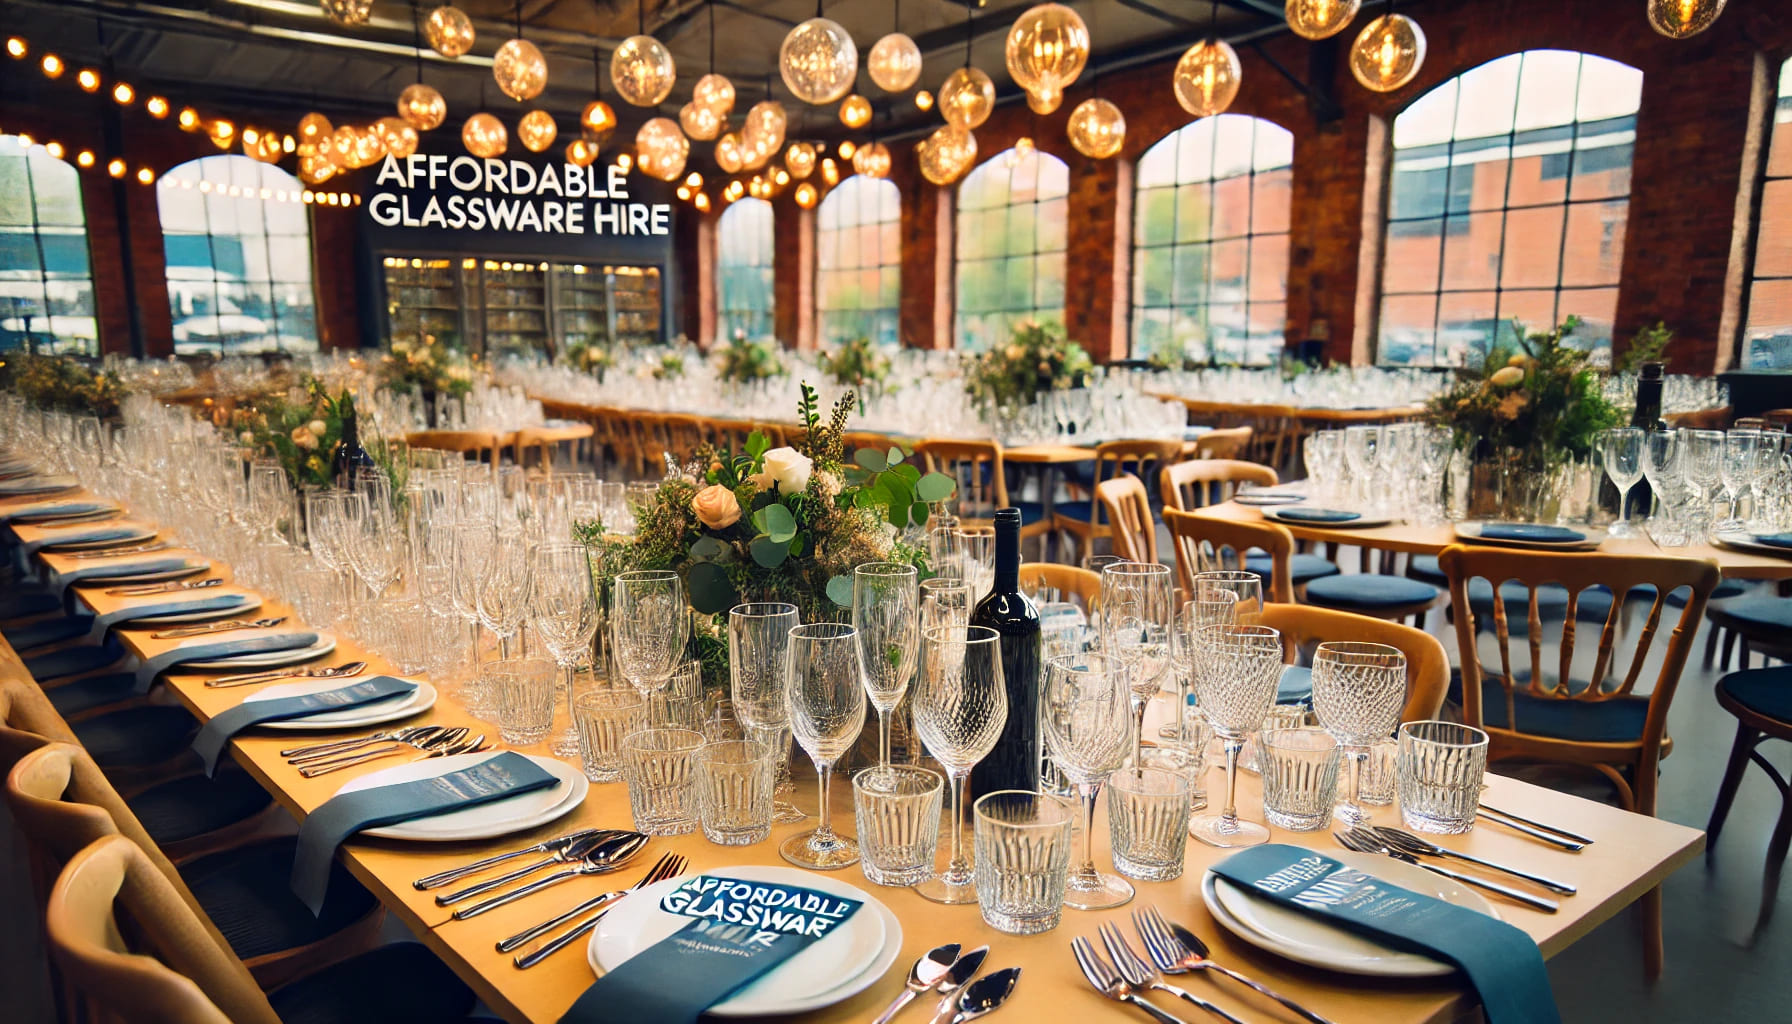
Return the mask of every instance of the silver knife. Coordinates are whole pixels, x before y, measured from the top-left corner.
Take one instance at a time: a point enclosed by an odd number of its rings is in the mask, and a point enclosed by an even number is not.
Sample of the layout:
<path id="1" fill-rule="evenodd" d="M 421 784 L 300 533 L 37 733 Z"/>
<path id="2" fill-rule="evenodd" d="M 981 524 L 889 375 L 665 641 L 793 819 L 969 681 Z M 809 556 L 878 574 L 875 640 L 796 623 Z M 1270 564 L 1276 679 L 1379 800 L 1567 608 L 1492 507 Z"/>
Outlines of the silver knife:
<path id="1" fill-rule="evenodd" d="M 171 542 L 164 541 L 157 543 L 133 547 L 87 550 L 69 553 L 67 557 L 79 560 L 116 557 L 120 556 L 142 554 L 167 549 L 173 546 Z"/>
<path id="2" fill-rule="evenodd" d="M 545 853 L 563 848 L 579 840 L 613 830 L 588 828 L 561 835 L 526 848 L 494 856 L 418 879 L 412 883 L 416 890 L 425 890 L 442 887 L 458 879 L 504 862 L 534 853 Z"/>
<path id="3" fill-rule="evenodd" d="M 152 639 L 161 639 L 182 638 L 241 629 L 268 628 L 285 622 L 285 616 L 279 617 L 253 620 L 228 620 L 154 632 L 150 635 Z"/>
<path id="4" fill-rule="evenodd" d="M 103 592 L 111 596 L 139 596 L 178 591 L 209 588 L 223 585 L 222 577 L 193 581 L 172 581 L 164 583 L 121 587 L 109 589 Z"/>

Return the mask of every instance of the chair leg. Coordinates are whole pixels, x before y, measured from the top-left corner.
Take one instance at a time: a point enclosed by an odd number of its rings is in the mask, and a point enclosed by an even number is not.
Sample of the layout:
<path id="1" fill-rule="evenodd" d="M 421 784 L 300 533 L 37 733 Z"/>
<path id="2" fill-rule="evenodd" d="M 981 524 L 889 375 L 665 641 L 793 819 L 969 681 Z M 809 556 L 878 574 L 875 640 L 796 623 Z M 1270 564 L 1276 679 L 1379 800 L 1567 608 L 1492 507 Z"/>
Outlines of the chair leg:
<path id="1" fill-rule="evenodd" d="M 1707 834 L 1706 855 L 1708 859 L 1714 856 L 1716 843 L 1732 806 L 1734 798 L 1747 767 L 1749 756 L 1759 738 L 1759 732 L 1739 722 L 1737 732 L 1726 768 L 1706 830 Z"/>
<path id="2" fill-rule="evenodd" d="M 1782 809 L 1767 849 L 1762 898 L 1756 925 L 1757 933 L 1770 920 L 1777 899 L 1782 871 L 1792 841 L 1792 787 L 1782 787 Z"/>
<path id="3" fill-rule="evenodd" d="M 1737 641 L 1738 634 L 1731 630 L 1725 630 L 1719 667 L 1721 671 L 1729 672 L 1734 647 Z"/>
<path id="4" fill-rule="evenodd" d="M 1711 666 L 1715 658 L 1719 636 L 1722 630 L 1714 624 L 1710 624 L 1707 633 L 1704 654 L 1703 663 L 1706 668 Z"/>

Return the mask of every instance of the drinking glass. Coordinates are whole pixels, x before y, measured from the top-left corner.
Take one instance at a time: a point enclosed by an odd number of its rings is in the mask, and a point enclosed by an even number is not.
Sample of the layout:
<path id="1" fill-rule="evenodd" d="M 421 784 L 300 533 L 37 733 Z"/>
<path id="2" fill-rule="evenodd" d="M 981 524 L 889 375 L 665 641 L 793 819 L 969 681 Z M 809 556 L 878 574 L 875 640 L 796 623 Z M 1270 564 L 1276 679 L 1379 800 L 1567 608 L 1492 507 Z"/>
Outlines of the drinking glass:
<path id="1" fill-rule="evenodd" d="M 1390 734 L 1398 724 L 1406 693 L 1407 669 L 1405 654 L 1390 645 L 1361 642 L 1326 642 L 1317 646 L 1312 660 L 1312 688 L 1314 709 L 1320 724 L 1342 744 L 1350 764 L 1347 798 L 1334 809 L 1337 818 L 1349 826 L 1367 823 L 1369 814 L 1358 804 L 1361 769 L 1370 747 Z"/>
<path id="2" fill-rule="evenodd" d="M 1259 728 L 1272 705 L 1283 664 L 1282 640 L 1279 631 L 1260 625 L 1216 625 L 1203 627 L 1197 638 L 1195 681 L 1201 707 L 1212 730 L 1222 738 L 1226 759 L 1226 801 L 1221 813 L 1196 816 L 1189 822 L 1190 835 L 1210 845 L 1224 848 L 1256 845 L 1268 840 L 1268 830 L 1260 824 L 1239 819 L 1236 810 L 1236 785 L 1238 762 L 1247 734 Z"/>
<path id="3" fill-rule="evenodd" d="M 1711 508 L 1711 491 L 1721 480 L 1725 435 L 1723 431 L 1711 430 L 1681 429 L 1679 433 L 1680 461 L 1682 471 L 1687 481 L 1693 485 L 1696 495 L 1690 511 L 1701 537 L 1709 523 Z"/>
<path id="4" fill-rule="evenodd" d="M 535 628 L 562 672 L 568 717 L 566 730 L 554 740 L 551 750 L 559 757 L 579 754 L 579 740 L 572 713 L 575 668 L 583 656 L 588 655 L 598 627 L 599 612 L 589 552 L 583 544 L 568 542 L 550 542 L 535 547 L 532 592 Z"/>
<path id="5" fill-rule="evenodd" d="M 1350 471 L 1351 500 L 1355 502 L 1366 502 L 1371 495 L 1371 489 L 1379 458 L 1378 448 L 1382 429 L 1378 426 L 1349 426 L 1344 429 L 1342 444 L 1345 462 Z"/>
<path id="6" fill-rule="evenodd" d="M 918 653 L 920 621 L 918 573 L 914 566 L 891 562 L 859 564 L 854 571 L 852 613 L 866 670 L 865 679 L 868 697 L 879 718 L 879 765 L 890 765 L 891 718 L 896 706 L 902 701 L 914 672 Z"/>
<path id="7" fill-rule="evenodd" d="M 1396 775 L 1402 821 L 1416 831 L 1440 834 L 1466 834 L 1473 827 L 1486 766 L 1489 738 L 1482 730 L 1463 725 L 1436 720 L 1405 723 L 1399 730 Z"/>
<path id="8" fill-rule="evenodd" d="M 1329 823 L 1336 797 L 1340 752 L 1337 739 L 1323 729 L 1291 728 L 1269 730 L 1259 733 L 1256 743 L 1260 765 L 1265 817 L 1270 824 L 1293 831 L 1309 831 L 1323 828 Z"/>
<path id="9" fill-rule="evenodd" d="M 478 585 L 476 601 L 480 620 L 487 629 L 499 638 L 500 658 L 508 658 L 511 652 L 510 641 L 520 630 L 530 608 L 530 592 L 532 577 L 529 550 L 521 535 L 505 535 L 501 532 L 493 535 L 489 555 L 484 564 L 484 575 Z"/>
<path id="10" fill-rule="evenodd" d="M 1647 431 L 1644 443 L 1642 463 L 1644 476 L 1657 497 L 1681 476 L 1679 434 L 1675 430 Z M 1651 510 L 1645 509 L 1645 515 L 1649 514 Z"/>
<path id="11" fill-rule="evenodd" d="M 1612 536 L 1625 537 L 1633 535 L 1628 504 L 1629 492 L 1643 476 L 1643 457 L 1645 432 L 1639 428 L 1628 427 L 1604 430 L 1597 435 L 1596 448 L 1601 454 L 1605 471 L 1620 492 L 1619 518 L 1612 525 L 1609 531 Z"/>
<path id="12" fill-rule="evenodd" d="M 1311 434 L 1304 440 L 1302 448 L 1302 459 L 1314 501 L 1325 502 L 1332 500 L 1338 479 L 1338 471 L 1343 460 L 1344 432 L 1337 430 L 1320 430 Z"/>
<path id="13" fill-rule="evenodd" d="M 965 792 L 971 771 L 994 747 L 1006 723 L 1009 711 L 997 630 L 981 626 L 936 626 L 925 631 L 921 676 L 912 698 L 917 732 L 926 747 L 948 772 L 951 787 L 952 843 L 947 870 L 915 887 L 920 895 L 935 902 L 950 904 L 973 902 L 977 897 L 973 867 L 964 854 L 963 821 Z"/>
<path id="14" fill-rule="evenodd" d="M 1766 465 L 1772 460 L 1763 458 L 1763 454 L 1775 450 L 1768 447 L 1767 436 L 1762 431 L 1733 429 L 1726 434 L 1720 469 L 1720 475 L 1728 512 L 1724 520 L 1716 526 L 1722 530 L 1745 530 L 1745 522 L 1740 514 L 1743 496 L 1748 492 L 1757 476 L 1757 464 Z"/>
<path id="15" fill-rule="evenodd" d="M 861 771 L 853 779 L 855 819 L 862 858 L 861 869 L 866 878 L 876 884 L 890 886 L 912 886 L 933 877 L 945 782 L 939 774 L 917 766 L 889 765 Z"/>
<path id="16" fill-rule="evenodd" d="M 554 662 L 538 658 L 513 658 L 490 663 L 486 668 L 487 688 L 496 701 L 501 738 L 504 743 L 515 746 L 534 743 L 545 737 L 552 723 L 554 704 Z"/>
<path id="17" fill-rule="evenodd" d="M 1083 801 L 1084 846 L 1080 865 L 1072 872 L 1065 903 L 1078 909 L 1102 909 L 1121 906 L 1132 899 L 1135 889 L 1123 879 L 1096 871 L 1093 854 L 1093 822 L 1096 798 L 1103 782 L 1123 765 L 1132 741 L 1130 706 L 1133 691 L 1128 666 L 1122 659 L 1108 654 L 1087 654 L 1053 659 L 1046 664 L 1041 716 L 1047 746 L 1057 767 L 1076 788 Z"/>
<path id="18" fill-rule="evenodd" d="M 1361 766 L 1358 785 L 1358 803 L 1367 806 L 1387 806 L 1394 802 L 1396 786 L 1395 773 L 1397 754 L 1397 742 L 1390 736 L 1370 745 Z"/>
<path id="19" fill-rule="evenodd" d="M 1008 790 L 985 794 L 974 806 L 975 877 L 976 899 L 985 923 L 1007 934 L 1034 934 L 1054 929 L 1061 919 L 1070 867 L 1072 816 L 1069 808 L 1059 799 L 1045 794 Z"/>
<path id="20" fill-rule="evenodd" d="M 627 783 L 635 830 L 651 835 L 671 836 L 689 834 L 697 829 L 696 764 L 698 751 L 704 744 L 703 734 L 691 730 L 650 728 L 633 733 L 623 739 L 623 773 Z"/>
<path id="21" fill-rule="evenodd" d="M 697 754 L 697 799 L 700 823 L 706 838 L 720 845 L 748 845 L 765 839 L 770 833 L 775 772 L 771 748 L 750 740 L 727 740 L 706 743 Z"/>
<path id="22" fill-rule="evenodd" d="M 1173 574 L 1170 567 L 1157 563 L 1123 562 L 1108 566 L 1101 573 L 1102 651 L 1124 661 L 1132 689 L 1131 708 L 1133 723 L 1132 751 L 1135 762 L 1143 748 L 1143 723 L 1146 706 L 1156 694 L 1171 665 L 1171 633 L 1175 614 Z"/>
<path id="23" fill-rule="evenodd" d="M 995 535 L 993 526 L 961 527 L 957 532 L 957 549 L 962 578 L 970 584 L 973 604 L 989 592 L 993 584 L 994 568 Z"/>
<path id="24" fill-rule="evenodd" d="M 592 781 L 605 782 L 620 779 L 622 772 L 622 740 L 645 726 L 645 705 L 640 695 L 632 690 L 593 690 L 577 696 L 573 703 L 573 715 L 580 741 L 580 753 L 585 774 Z"/>
<path id="25" fill-rule="evenodd" d="M 970 584 L 958 577 L 938 576 L 919 582 L 920 610 L 920 627 L 922 632 L 935 626 L 968 625 L 974 602 Z"/>
<path id="26" fill-rule="evenodd" d="M 964 579 L 962 545 L 959 536 L 961 522 L 958 516 L 936 511 L 928 520 L 928 566 L 937 578 Z"/>
<path id="27" fill-rule="evenodd" d="M 468 625 L 470 633 L 469 654 L 469 676 L 478 663 L 481 619 L 478 606 L 478 597 L 485 574 L 485 567 L 494 547 L 496 534 L 489 522 L 470 522 L 463 520 L 452 526 L 450 588 L 451 606 L 456 614 Z"/>
<path id="28" fill-rule="evenodd" d="M 790 720 L 785 690 L 790 665 L 791 631 L 800 623 L 798 607 L 788 603 L 769 602 L 739 604 L 729 611 L 730 692 L 736 715 L 763 742 L 774 748 L 779 778 L 777 791 L 789 789 L 788 755 Z M 774 805 L 773 822 L 787 824 L 803 820 L 808 816 L 787 801 L 779 800 Z"/>
<path id="29" fill-rule="evenodd" d="M 612 607 L 612 648 L 617 667 L 644 698 L 664 689 L 684 657 L 690 619 L 681 580 L 676 572 L 665 570 L 638 570 L 620 573 L 615 579 Z"/>
<path id="30" fill-rule="evenodd" d="M 813 760 L 818 774 L 820 823 L 814 830 L 793 835 L 780 845 L 780 854 L 791 863 L 820 870 L 842 869 L 859 861 L 858 844 L 853 839 L 837 835 L 831 825 L 829 786 L 833 764 L 853 745 L 862 730 L 866 700 L 863 663 L 856 628 L 840 623 L 816 623 L 797 626 L 790 631 L 789 668 L 786 689 L 791 727 L 797 741 Z"/>
<path id="31" fill-rule="evenodd" d="M 1179 878 L 1183 874 L 1191 796 L 1188 778 L 1180 772 L 1155 767 L 1117 771 L 1108 781 L 1107 798 L 1112 854 L 1116 870 L 1122 875 L 1150 882 Z"/>

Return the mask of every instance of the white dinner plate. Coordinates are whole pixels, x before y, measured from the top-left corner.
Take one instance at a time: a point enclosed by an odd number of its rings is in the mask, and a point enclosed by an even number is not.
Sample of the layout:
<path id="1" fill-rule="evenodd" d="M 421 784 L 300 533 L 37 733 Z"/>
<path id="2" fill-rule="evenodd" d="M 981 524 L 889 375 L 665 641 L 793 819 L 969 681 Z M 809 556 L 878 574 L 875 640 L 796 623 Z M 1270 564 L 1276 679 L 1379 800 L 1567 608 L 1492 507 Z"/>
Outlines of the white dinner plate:
<path id="1" fill-rule="evenodd" d="M 1459 539 L 1485 544 L 1547 550 L 1592 550 L 1598 548 L 1608 534 L 1605 530 L 1589 527 L 1571 527 L 1586 536 L 1580 540 L 1518 540 L 1503 538 L 1490 538 L 1482 536 L 1482 528 L 1489 524 L 1477 521 L 1464 521 L 1454 524 L 1454 533 Z M 1496 524 L 1501 525 L 1520 525 L 1516 524 Z"/>
<path id="2" fill-rule="evenodd" d="M 321 657 L 336 649 L 337 640 L 332 634 L 319 633 L 317 642 L 308 647 L 291 650 L 261 652 L 197 662 L 190 662 L 182 665 L 182 671 L 233 671 L 244 668 L 284 667 Z"/>
<path id="3" fill-rule="evenodd" d="M 108 572 L 119 572 L 124 573 L 119 575 L 98 574 L 85 576 L 75 581 L 75 585 L 90 585 L 103 584 L 109 587 L 145 583 L 162 582 L 194 576 L 211 570 L 211 562 L 193 558 L 180 567 L 133 574 L 129 572 L 134 566 L 130 563 L 121 563 L 99 567 Z M 146 557 L 145 562 L 152 564 L 156 559 Z"/>
<path id="4" fill-rule="evenodd" d="M 1344 521 L 1317 521 L 1295 518 L 1283 518 L 1283 508 L 1271 507 L 1263 510 L 1262 515 L 1266 518 L 1286 525 L 1318 528 L 1323 529 L 1356 529 L 1383 526 L 1394 522 L 1393 518 L 1363 513 L 1356 519 Z"/>
<path id="5" fill-rule="evenodd" d="M 1261 491 L 1242 491 L 1234 495 L 1233 501 L 1241 505 L 1259 507 L 1269 507 L 1294 504 L 1306 501 L 1307 495 L 1289 492 L 1263 490 Z"/>
<path id="6" fill-rule="evenodd" d="M 115 536 L 108 536 L 101 539 L 80 539 L 82 531 L 74 530 L 75 539 L 65 541 L 59 540 L 43 545 L 40 550 L 49 553 L 65 553 L 131 545 L 145 542 L 157 536 L 159 530 L 153 526 L 141 526 Z M 96 526 L 95 532 L 105 528 Z"/>
<path id="7" fill-rule="evenodd" d="M 1753 534 L 1745 531 L 1724 531 L 1712 533 L 1712 538 L 1718 545 L 1749 553 L 1758 554 L 1784 559 L 1792 557 L 1792 548 L 1780 547 L 1755 541 Z"/>
<path id="8" fill-rule="evenodd" d="M 834 1004 L 863 990 L 885 974 L 901 947 L 901 927 L 891 912 L 871 894 L 833 877 L 786 867 L 759 865 L 738 865 L 714 872 L 717 876 L 748 881 L 759 881 L 817 890 L 828 894 L 862 901 L 865 906 L 842 926 L 708 1010 L 705 1015 L 740 1017 L 800 1013 Z M 693 918 L 661 911 L 659 898 L 695 877 L 686 876 L 659 882 L 618 901 L 595 929 L 587 949 L 588 962 L 599 976 L 687 926 Z"/>
<path id="9" fill-rule="evenodd" d="M 237 616 L 252 612 L 260 608 L 263 602 L 259 595 L 239 594 L 245 600 L 241 603 L 225 607 L 212 608 L 199 611 L 171 614 L 131 620 L 131 626 L 193 623 Z"/>
<path id="10" fill-rule="evenodd" d="M 364 830 L 361 835 L 380 838 L 435 842 L 463 841 L 494 838 L 532 829 L 557 819 L 579 807 L 590 786 L 582 770 L 557 759 L 522 754 L 560 780 L 555 786 L 428 818 Z M 502 752 L 490 751 L 413 761 L 361 776 L 343 785 L 337 795 L 440 776 L 474 766 Z"/>
<path id="11" fill-rule="evenodd" d="M 437 701 L 437 691 L 428 681 L 412 680 L 418 687 L 410 694 L 374 703 L 292 719 L 262 723 L 257 727 L 287 731 L 322 731 L 369 726 L 403 719 L 429 709 Z M 349 686 L 365 678 L 336 678 L 305 680 L 271 686 L 245 699 L 244 704 L 327 691 Z"/>
<path id="12" fill-rule="evenodd" d="M 1305 914 L 1250 895 L 1247 890 L 1208 871 L 1202 881 L 1203 902 L 1221 925 L 1248 943 L 1303 964 L 1351 974 L 1388 977 L 1437 977 L 1454 973 L 1454 966 L 1418 954 L 1390 949 L 1364 937 Z M 1383 857 L 1343 851 L 1326 851 L 1325 856 L 1404 888 L 1497 918 L 1494 906 L 1473 890 L 1424 869 Z"/>
<path id="13" fill-rule="evenodd" d="M 77 501 L 47 507 L 25 514 L 16 515 L 12 521 L 15 525 L 39 525 L 53 523 L 69 523 L 112 518 L 123 513 L 122 508 L 114 504 Z"/>
<path id="14" fill-rule="evenodd" d="M 10 480 L 0 481 L 0 496 L 40 494 L 73 489 L 79 485 L 77 478 L 72 475 L 63 474 L 59 475 L 22 477 Z"/>

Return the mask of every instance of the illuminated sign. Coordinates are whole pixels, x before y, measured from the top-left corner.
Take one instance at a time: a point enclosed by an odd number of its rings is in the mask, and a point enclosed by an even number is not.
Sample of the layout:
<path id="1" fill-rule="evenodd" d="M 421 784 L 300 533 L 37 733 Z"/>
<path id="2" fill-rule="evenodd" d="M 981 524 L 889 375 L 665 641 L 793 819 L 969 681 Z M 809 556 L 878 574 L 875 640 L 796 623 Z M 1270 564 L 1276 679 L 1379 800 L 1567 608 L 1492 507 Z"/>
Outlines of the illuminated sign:
<path id="1" fill-rule="evenodd" d="M 389 156 L 382 161 L 365 205 L 368 215 L 380 227 L 618 238 L 670 235 L 672 205 L 632 199 L 628 172 L 615 165 L 584 167 L 563 163 L 536 164 L 515 160 L 417 153 L 402 159 Z"/>

